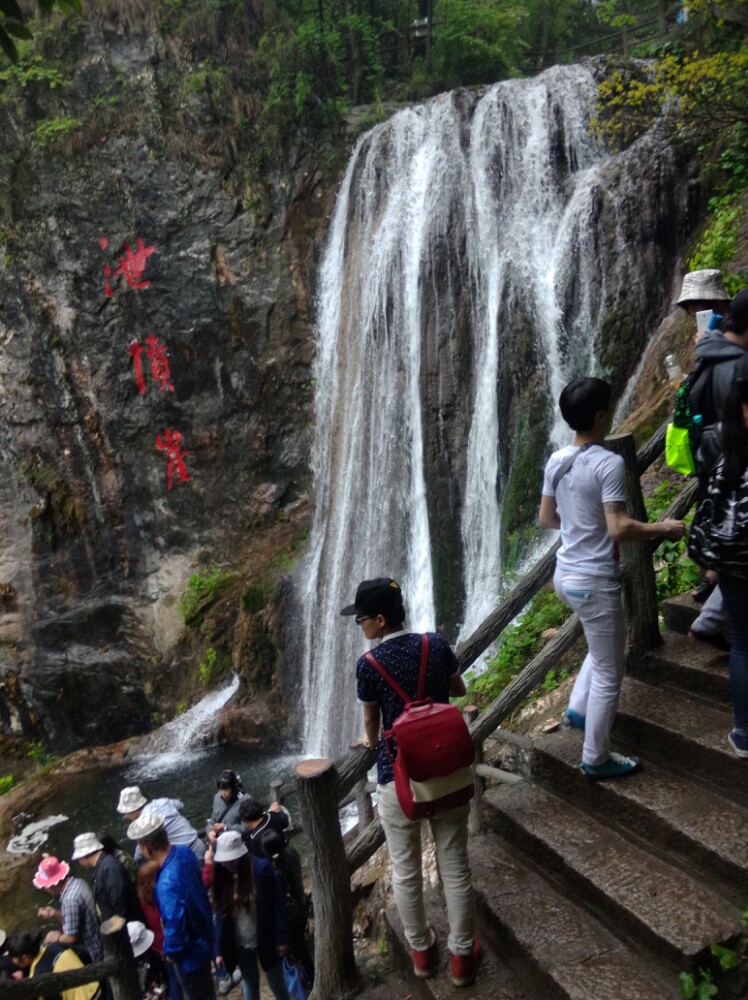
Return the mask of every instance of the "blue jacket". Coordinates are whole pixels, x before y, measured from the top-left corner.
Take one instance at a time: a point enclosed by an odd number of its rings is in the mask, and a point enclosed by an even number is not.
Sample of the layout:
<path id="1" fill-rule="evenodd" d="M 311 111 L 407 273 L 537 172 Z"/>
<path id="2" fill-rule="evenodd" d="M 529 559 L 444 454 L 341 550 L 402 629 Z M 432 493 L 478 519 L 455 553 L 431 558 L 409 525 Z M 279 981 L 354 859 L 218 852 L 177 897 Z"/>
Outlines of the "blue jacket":
<path id="1" fill-rule="evenodd" d="M 200 867 L 194 854 L 187 846 L 173 844 L 159 871 L 155 886 L 155 898 L 162 922 L 164 938 L 164 952 L 186 972 L 194 971 L 210 960 L 213 948 L 213 923 L 210 902 L 203 884 Z"/>
<path id="2" fill-rule="evenodd" d="M 278 879 L 272 866 L 267 860 L 251 856 L 256 906 L 257 936 L 257 953 L 261 966 L 266 970 L 273 967 L 280 959 L 276 950 L 279 945 L 288 945 L 288 927 L 286 902 Z M 228 967 L 232 968 L 236 965 L 233 919 L 223 919 L 221 914 L 216 914 L 216 933 L 218 953 L 222 955 Z"/>

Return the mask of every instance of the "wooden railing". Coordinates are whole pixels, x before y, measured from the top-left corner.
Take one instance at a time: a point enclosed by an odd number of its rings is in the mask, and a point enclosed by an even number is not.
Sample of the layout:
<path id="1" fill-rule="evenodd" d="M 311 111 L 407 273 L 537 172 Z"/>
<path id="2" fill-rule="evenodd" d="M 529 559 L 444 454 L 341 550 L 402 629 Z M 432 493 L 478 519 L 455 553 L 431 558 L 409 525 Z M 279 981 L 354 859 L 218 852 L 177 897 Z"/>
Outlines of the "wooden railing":
<path id="1" fill-rule="evenodd" d="M 102 983 L 106 980 L 109 986 L 109 996 L 114 1000 L 139 1000 L 141 993 L 139 985 L 136 965 L 124 919 L 120 917 L 113 917 L 101 925 L 101 937 L 104 956 L 102 960 L 74 970 L 48 973 L 0 986 L 0 996 L 5 1000 L 35 1000 L 40 997 L 58 997 L 66 990 L 96 982 Z"/>
<path id="2" fill-rule="evenodd" d="M 384 831 L 372 808 L 365 777 L 376 762 L 376 751 L 356 748 L 337 760 L 317 759 L 300 762 L 295 771 L 302 819 L 310 847 L 310 865 L 315 931 L 315 985 L 310 1000 L 344 1000 L 358 992 L 358 979 L 353 948 L 350 878 L 384 842 Z M 483 743 L 491 735 L 531 749 L 530 739 L 501 731 L 500 724 L 534 691 L 558 661 L 582 636 L 582 625 L 574 613 L 483 713 L 471 708 L 465 711 L 476 752 L 476 795 L 471 816 L 471 833 L 480 832 L 480 800 L 486 780 L 515 782 L 519 776 L 483 764 Z M 652 555 L 661 541 L 648 544 L 622 543 L 621 554 L 627 624 L 627 661 L 662 641 L 659 631 Z M 468 669 L 500 636 L 536 593 L 552 579 L 560 542 L 556 542 L 456 651 L 461 673 Z M 629 514 L 640 520 L 647 520 L 640 484 L 641 474 L 663 453 L 666 427 L 664 423 L 637 453 L 631 435 L 606 438 L 606 447 L 624 457 Z M 356 788 L 360 822 L 353 836 L 344 841 L 339 824 L 339 806 Z M 695 502 L 699 481 L 690 479 L 662 517 L 682 518 Z"/>

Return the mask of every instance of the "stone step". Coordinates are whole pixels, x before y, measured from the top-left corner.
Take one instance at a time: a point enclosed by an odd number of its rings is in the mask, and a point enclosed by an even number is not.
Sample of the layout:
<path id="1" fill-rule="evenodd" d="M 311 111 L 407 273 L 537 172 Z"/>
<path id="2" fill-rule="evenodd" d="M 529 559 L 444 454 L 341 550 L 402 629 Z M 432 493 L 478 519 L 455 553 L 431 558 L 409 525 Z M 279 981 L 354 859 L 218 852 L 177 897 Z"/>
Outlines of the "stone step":
<path id="1" fill-rule="evenodd" d="M 427 980 L 420 979 L 413 974 L 410 950 L 395 906 L 392 902 L 385 911 L 390 940 L 403 968 L 410 971 L 412 982 L 410 995 L 421 1000 L 431 1000 L 454 997 L 463 1000 L 534 1000 L 535 994 L 526 992 L 520 985 L 515 975 L 481 936 L 482 956 L 475 982 L 467 989 L 453 986 L 449 977 L 449 962 L 447 946 L 448 928 L 446 909 L 442 893 L 431 890 L 425 893 L 428 918 L 436 933 L 438 950 L 436 975 Z"/>
<path id="2" fill-rule="evenodd" d="M 700 614 L 701 606 L 691 599 L 690 590 L 682 594 L 666 599 L 662 602 L 662 614 L 666 628 L 674 632 L 685 635 L 691 627 L 694 620 Z"/>
<path id="3" fill-rule="evenodd" d="M 739 909 L 696 878 L 648 853 L 573 805 L 556 797 L 536 782 L 490 790 L 484 797 L 484 816 L 497 833 L 556 881 L 562 892 L 589 908 L 618 936 L 629 936 L 656 955 L 663 956 L 676 967 L 692 969 L 707 957 L 710 944 L 731 942 L 739 930 Z"/>
<path id="4" fill-rule="evenodd" d="M 632 676 L 661 687 L 674 687 L 681 688 L 706 700 L 729 706 L 730 702 L 728 678 L 728 654 L 708 644 L 691 640 L 678 633 L 666 632 L 664 645 L 651 650 L 630 667 Z"/>
<path id="5" fill-rule="evenodd" d="M 471 840 L 470 850 L 477 904 L 479 933 L 484 955 L 475 984 L 467 990 L 452 987 L 448 980 L 446 947 L 447 921 L 442 895 L 427 893 L 427 914 L 436 930 L 440 946 L 439 973 L 430 980 L 414 980 L 414 998 L 479 998 L 483 1000 L 609 1000 L 675 1000 L 679 995 L 675 970 L 657 969 L 627 948 L 587 912 L 560 894 L 542 877 L 503 848 L 495 837 L 489 835 Z M 409 952 L 394 905 L 385 911 L 393 942 L 403 962 L 409 964 Z"/>
<path id="6" fill-rule="evenodd" d="M 642 771 L 623 781 L 590 782 L 579 768 L 583 734 L 572 729 L 535 739 L 532 760 L 533 775 L 579 807 L 594 814 L 617 830 L 624 830 L 644 845 L 650 845 L 687 870 L 697 869 L 707 876 L 719 881 L 721 893 L 740 906 L 748 896 L 748 809 L 698 783 L 646 761 Z"/>
<path id="7" fill-rule="evenodd" d="M 748 806 L 748 762 L 737 757 L 726 741 L 732 726 L 730 708 L 707 704 L 702 700 L 678 689 L 666 689 L 644 683 L 632 677 L 625 677 L 623 684 L 613 734 L 614 739 L 626 751 L 644 756 L 662 764 L 668 770 L 698 779 L 727 793 L 729 797 Z"/>

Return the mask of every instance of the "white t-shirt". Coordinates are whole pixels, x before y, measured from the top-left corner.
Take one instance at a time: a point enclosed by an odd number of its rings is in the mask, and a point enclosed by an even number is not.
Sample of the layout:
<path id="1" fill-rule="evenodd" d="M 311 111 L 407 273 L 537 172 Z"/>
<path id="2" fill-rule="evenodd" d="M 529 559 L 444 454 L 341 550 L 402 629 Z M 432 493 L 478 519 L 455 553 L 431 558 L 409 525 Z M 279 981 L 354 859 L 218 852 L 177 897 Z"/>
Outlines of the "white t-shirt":
<path id="1" fill-rule="evenodd" d="M 546 465 L 542 492 L 544 496 L 555 497 L 557 510 L 561 521 L 561 546 L 557 558 L 558 565 L 565 571 L 584 575 L 609 577 L 618 575 L 619 569 L 617 546 L 608 535 L 603 503 L 625 501 L 623 458 L 595 444 L 578 456 L 571 468 L 559 482 L 557 494 L 553 488 L 553 476 L 567 458 L 579 450 L 577 446 L 569 445 L 551 455 Z"/>

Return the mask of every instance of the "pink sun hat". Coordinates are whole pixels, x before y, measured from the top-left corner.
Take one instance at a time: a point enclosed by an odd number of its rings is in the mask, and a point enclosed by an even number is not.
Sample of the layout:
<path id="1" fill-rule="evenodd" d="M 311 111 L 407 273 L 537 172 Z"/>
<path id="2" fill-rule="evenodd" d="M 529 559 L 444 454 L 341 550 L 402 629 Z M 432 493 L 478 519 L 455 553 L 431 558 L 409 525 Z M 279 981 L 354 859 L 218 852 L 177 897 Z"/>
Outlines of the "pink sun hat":
<path id="1" fill-rule="evenodd" d="M 70 867 L 65 861 L 61 861 L 53 856 L 47 856 L 41 861 L 37 872 L 32 881 L 34 886 L 40 889 L 44 889 L 57 885 L 66 878 L 70 871 Z"/>

